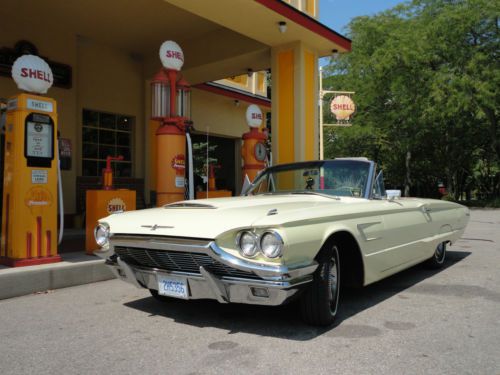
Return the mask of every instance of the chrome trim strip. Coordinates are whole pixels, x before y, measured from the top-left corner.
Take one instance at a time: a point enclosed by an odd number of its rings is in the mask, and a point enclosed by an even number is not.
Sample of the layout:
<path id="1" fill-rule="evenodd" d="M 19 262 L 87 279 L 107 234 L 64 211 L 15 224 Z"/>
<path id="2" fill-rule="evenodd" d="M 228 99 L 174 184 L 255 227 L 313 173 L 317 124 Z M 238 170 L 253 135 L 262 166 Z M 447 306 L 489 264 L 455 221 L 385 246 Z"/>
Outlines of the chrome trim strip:
<path id="1" fill-rule="evenodd" d="M 164 250 L 179 251 L 201 253 L 208 253 L 208 249 L 211 243 L 211 240 L 190 240 L 167 238 L 158 236 L 158 238 L 154 237 L 126 236 L 114 235 L 109 242 L 111 247 L 119 246 L 143 248 L 155 250 Z"/>
<path id="2" fill-rule="evenodd" d="M 136 278 L 135 274 L 132 268 L 118 257 L 117 260 L 118 265 L 123 271 L 127 280 L 128 281 L 138 288 L 142 288 L 142 287 L 138 282 Z"/>
<path id="3" fill-rule="evenodd" d="M 289 281 L 278 281 L 268 280 L 250 279 L 224 276 L 220 278 L 214 275 L 217 279 L 231 284 L 240 285 L 250 285 L 274 288 L 285 289 L 308 283 L 313 279 L 312 275 L 305 275 Z M 153 275 L 157 273 L 170 274 L 176 276 L 188 277 L 190 279 L 194 279 L 203 280 L 203 275 L 186 272 L 171 271 L 155 268 L 150 268 L 127 264 L 127 267 L 131 268 L 132 270 Z"/>
<path id="4" fill-rule="evenodd" d="M 218 302 L 223 303 L 228 303 L 229 301 L 227 291 L 224 285 L 221 281 L 202 266 L 200 266 L 200 273 L 210 285 L 212 290 L 215 294 Z"/>
<path id="5" fill-rule="evenodd" d="M 364 198 L 367 199 L 372 199 L 373 188 L 374 182 L 376 176 L 375 175 L 376 164 L 372 161 L 368 162 L 370 164 L 368 177 L 367 178 L 367 184 L 366 189 L 364 193 Z"/>

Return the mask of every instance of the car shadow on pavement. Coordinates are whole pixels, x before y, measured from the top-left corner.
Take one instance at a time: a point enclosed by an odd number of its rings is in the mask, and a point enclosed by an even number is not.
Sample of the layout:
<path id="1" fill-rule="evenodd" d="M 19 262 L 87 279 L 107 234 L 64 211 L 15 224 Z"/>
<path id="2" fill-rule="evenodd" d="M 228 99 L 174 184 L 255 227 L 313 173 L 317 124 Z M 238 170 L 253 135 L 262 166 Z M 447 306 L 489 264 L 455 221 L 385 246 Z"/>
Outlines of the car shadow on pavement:
<path id="1" fill-rule="evenodd" d="M 241 304 L 221 304 L 212 300 L 196 300 L 186 301 L 173 298 L 165 302 L 158 301 L 152 297 L 139 299 L 125 304 L 125 306 L 141 311 L 155 317 L 159 316 L 174 320 L 177 323 L 200 327 L 214 327 L 220 329 L 227 330 L 229 334 L 241 332 L 264 336 L 301 341 L 310 340 L 333 330 L 343 322 L 355 315 L 382 302 L 395 295 L 399 294 L 461 261 L 472 253 L 465 251 L 449 251 L 447 253 L 447 261 L 443 269 L 431 270 L 422 265 L 418 265 L 364 288 L 344 290 L 342 304 L 334 325 L 327 327 L 317 327 L 306 325 L 300 318 L 298 302 L 293 302 L 283 306 L 270 307 Z M 365 328 L 375 328 L 366 326 Z"/>

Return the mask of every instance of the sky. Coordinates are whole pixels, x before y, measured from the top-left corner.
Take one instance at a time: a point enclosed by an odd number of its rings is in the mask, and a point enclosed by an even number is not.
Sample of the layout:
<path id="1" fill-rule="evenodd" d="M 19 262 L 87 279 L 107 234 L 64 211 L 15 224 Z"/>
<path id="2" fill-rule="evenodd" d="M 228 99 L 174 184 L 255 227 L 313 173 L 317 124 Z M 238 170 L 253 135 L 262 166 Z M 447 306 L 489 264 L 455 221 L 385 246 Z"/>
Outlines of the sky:
<path id="1" fill-rule="evenodd" d="M 346 35 L 346 27 L 352 18 L 365 15 L 372 15 L 391 8 L 400 3 L 405 2 L 401 0 L 319 0 L 319 9 L 320 21 L 327 26 L 343 35 Z"/>

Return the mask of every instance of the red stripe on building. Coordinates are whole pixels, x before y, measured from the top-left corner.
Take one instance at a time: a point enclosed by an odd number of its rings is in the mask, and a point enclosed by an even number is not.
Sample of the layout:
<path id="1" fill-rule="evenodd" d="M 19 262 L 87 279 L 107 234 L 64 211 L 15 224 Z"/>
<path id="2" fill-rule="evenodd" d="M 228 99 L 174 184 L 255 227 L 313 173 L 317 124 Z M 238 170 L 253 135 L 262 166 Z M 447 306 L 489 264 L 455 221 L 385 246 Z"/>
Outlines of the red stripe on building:
<path id="1" fill-rule="evenodd" d="M 268 100 L 262 99 L 242 93 L 236 92 L 235 91 L 216 86 L 205 83 L 201 83 L 203 84 L 198 84 L 193 86 L 193 87 L 219 95 L 225 96 L 237 100 L 239 100 L 269 108 L 271 107 L 271 102 Z"/>

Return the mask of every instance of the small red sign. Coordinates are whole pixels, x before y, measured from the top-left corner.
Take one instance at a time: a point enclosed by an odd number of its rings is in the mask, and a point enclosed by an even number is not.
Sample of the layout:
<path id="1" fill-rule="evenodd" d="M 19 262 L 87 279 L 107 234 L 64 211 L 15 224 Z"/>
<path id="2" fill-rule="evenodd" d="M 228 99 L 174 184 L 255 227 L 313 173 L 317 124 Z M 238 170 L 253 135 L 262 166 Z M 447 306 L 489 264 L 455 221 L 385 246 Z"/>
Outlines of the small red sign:
<path id="1" fill-rule="evenodd" d="M 177 154 L 179 155 L 175 155 L 171 162 L 171 164 L 172 168 L 176 170 L 176 174 L 178 175 L 182 175 L 184 174 L 185 166 L 185 155 L 181 154 Z"/>

